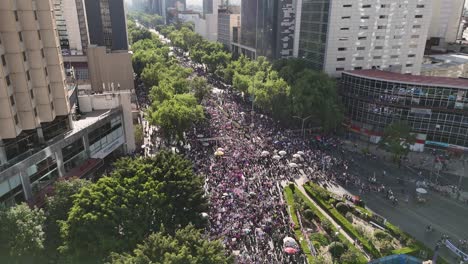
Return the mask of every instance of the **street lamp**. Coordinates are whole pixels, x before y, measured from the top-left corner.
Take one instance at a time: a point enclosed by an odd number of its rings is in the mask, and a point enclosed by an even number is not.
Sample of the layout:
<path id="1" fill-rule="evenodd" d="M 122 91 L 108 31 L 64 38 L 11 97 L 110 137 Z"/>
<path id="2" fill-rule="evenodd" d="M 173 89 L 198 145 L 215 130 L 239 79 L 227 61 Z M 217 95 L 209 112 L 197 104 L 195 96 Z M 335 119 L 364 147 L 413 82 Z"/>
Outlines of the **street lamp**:
<path id="1" fill-rule="evenodd" d="M 340 226 L 337 226 L 337 231 L 335 231 L 333 239 L 334 239 L 334 245 L 332 257 L 333 261 L 333 264 L 335 263 L 336 247 L 337 247 L 336 244 L 338 236 L 341 233 L 339 232 L 341 228 Z"/>
<path id="2" fill-rule="evenodd" d="M 302 118 L 298 116 L 293 116 L 293 118 L 298 118 L 296 119 L 302 120 L 302 128 L 303 140 L 305 139 L 305 135 L 304 126 L 306 120 L 312 117 L 312 115 L 310 115 L 304 118 Z"/>

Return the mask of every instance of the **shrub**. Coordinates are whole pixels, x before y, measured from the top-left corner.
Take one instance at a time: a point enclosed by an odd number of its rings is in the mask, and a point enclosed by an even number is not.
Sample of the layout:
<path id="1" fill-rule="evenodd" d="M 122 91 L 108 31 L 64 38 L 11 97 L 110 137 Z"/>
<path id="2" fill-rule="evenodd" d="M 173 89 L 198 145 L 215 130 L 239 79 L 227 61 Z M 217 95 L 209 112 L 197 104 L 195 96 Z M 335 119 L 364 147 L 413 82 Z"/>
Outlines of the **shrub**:
<path id="1" fill-rule="evenodd" d="M 337 210 L 343 215 L 345 215 L 348 211 L 349 213 L 349 209 L 348 205 L 342 202 L 338 202 L 335 207 L 336 207 Z"/>
<path id="2" fill-rule="evenodd" d="M 306 209 L 303 213 L 305 218 L 309 220 L 314 220 L 312 219 L 316 216 L 315 215 L 313 211 L 309 209 Z"/>
<path id="3" fill-rule="evenodd" d="M 391 241 L 392 239 L 391 235 L 386 232 L 380 230 L 376 230 L 373 235 L 374 235 L 375 238 L 381 241 Z"/>
<path id="4" fill-rule="evenodd" d="M 340 258 L 343 253 L 344 253 L 346 249 L 344 245 L 342 243 L 338 242 L 332 242 L 329 247 L 329 251 L 334 258 Z"/>
<path id="5" fill-rule="evenodd" d="M 311 235 L 310 238 L 313 242 L 316 242 L 320 244 L 318 245 L 325 246 L 329 244 L 329 240 L 328 239 L 324 234 L 319 233 L 315 233 Z"/>
<path id="6" fill-rule="evenodd" d="M 328 233 L 331 231 L 332 227 L 332 226 L 331 222 L 327 219 L 324 219 L 321 221 L 321 225 L 324 230 Z"/>
<path id="7" fill-rule="evenodd" d="M 349 249 L 349 250 L 342 254 L 340 258 L 340 263 L 352 264 L 356 264 L 360 263 L 359 258 L 359 256 L 356 250 Z"/>
<path id="8" fill-rule="evenodd" d="M 351 212 L 347 212 L 345 216 L 346 219 L 351 223 L 353 223 L 354 219 L 353 218 L 353 214 Z"/>

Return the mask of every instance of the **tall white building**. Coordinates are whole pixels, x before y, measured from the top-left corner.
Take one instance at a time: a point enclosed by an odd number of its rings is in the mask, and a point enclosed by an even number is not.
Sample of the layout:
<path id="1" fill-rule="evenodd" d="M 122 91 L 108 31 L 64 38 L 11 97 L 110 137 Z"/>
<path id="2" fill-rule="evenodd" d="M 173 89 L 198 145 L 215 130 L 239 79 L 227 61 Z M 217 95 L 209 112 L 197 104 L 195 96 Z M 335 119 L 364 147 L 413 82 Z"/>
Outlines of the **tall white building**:
<path id="1" fill-rule="evenodd" d="M 457 39 L 459 35 L 461 19 L 463 14 L 465 0 L 433 0 L 433 9 L 431 21 L 428 35 L 429 43 L 431 49 L 445 51 L 447 47 L 447 43 L 454 43 Z"/>
<path id="2" fill-rule="evenodd" d="M 339 77 L 343 71 L 365 69 L 387 69 L 401 73 L 419 74 L 420 70 L 432 12 L 432 0 L 363 0 L 359 1 L 347 0 L 296 0 L 296 28 L 294 44 L 294 55 L 307 60 L 313 68 L 324 71 L 332 76 Z"/>

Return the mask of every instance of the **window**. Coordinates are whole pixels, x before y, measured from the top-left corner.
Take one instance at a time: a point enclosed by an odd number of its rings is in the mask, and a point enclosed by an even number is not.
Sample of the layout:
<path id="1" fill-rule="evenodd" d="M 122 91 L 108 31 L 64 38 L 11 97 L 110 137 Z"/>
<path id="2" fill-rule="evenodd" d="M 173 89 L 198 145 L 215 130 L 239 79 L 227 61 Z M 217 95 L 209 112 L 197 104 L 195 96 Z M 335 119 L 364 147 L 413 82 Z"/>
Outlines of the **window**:
<path id="1" fill-rule="evenodd" d="M 36 108 L 34 108 L 34 113 L 36 118 L 38 115 L 38 113 Z"/>
<path id="2" fill-rule="evenodd" d="M 38 19 L 37 15 L 37 11 L 35 9 L 34 12 L 34 16 L 36 21 Z"/>
<path id="3" fill-rule="evenodd" d="M 23 41 L 22 33 L 20 32 L 18 32 L 18 35 L 21 42 Z"/>
<path id="4" fill-rule="evenodd" d="M 11 82 L 9 75 L 8 74 L 5 78 L 7 85 L 8 86 L 10 86 Z"/>
<path id="5" fill-rule="evenodd" d="M 1 55 L 1 58 L 3 66 L 6 66 L 6 60 L 4 55 Z"/>
<path id="6" fill-rule="evenodd" d="M 357 50 L 365 50 L 365 47 L 357 47 Z"/>
<path id="7" fill-rule="evenodd" d="M 421 28 L 421 25 L 413 25 L 412 27 L 413 29 L 417 29 Z"/>
<path id="8" fill-rule="evenodd" d="M 423 15 L 415 15 L 415 18 L 423 18 Z"/>
<path id="9" fill-rule="evenodd" d="M 362 37 L 358 37 L 358 40 L 365 40 L 368 38 L 365 36 L 360 36 Z"/>
<path id="10" fill-rule="evenodd" d="M 340 30 L 349 30 L 349 27 L 343 27 L 345 28 L 340 28 Z"/>
<path id="11" fill-rule="evenodd" d="M 403 29 L 406 27 L 403 25 L 397 25 L 396 24 L 395 29 Z"/>
<path id="12" fill-rule="evenodd" d="M 339 57 L 341 58 L 337 58 L 337 61 L 343 61 L 347 60 L 343 57 Z"/>
<path id="13" fill-rule="evenodd" d="M 51 93 L 50 83 L 48 86 L 48 91 L 50 95 Z"/>
<path id="14" fill-rule="evenodd" d="M 362 70 L 362 67 L 354 67 L 354 70 Z"/>
<path id="15" fill-rule="evenodd" d="M 15 124 L 19 124 L 19 120 L 17 115 L 16 113 L 14 117 L 15 123 Z"/>
<path id="16" fill-rule="evenodd" d="M 374 56 L 373 59 L 382 59 L 382 56 Z"/>
<path id="17" fill-rule="evenodd" d="M 31 99 L 34 99 L 34 93 L 32 89 L 31 88 L 30 93 Z"/>
<path id="18" fill-rule="evenodd" d="M 10 99 L 11 106 L 14 106 L 15 104 L 15 100 L 13 94 L 12 96 L 11 94 Z"/>
<path id="19" fill-rule="evenodd" d="M 385 36 L 376 36 L 376 40 L 381 40 L 385 39 Z"/>
<path id="20" fill-rule="evenodd" d="M 414 39 L 419 38 L 419 35 L 413 35 L 410 37 Z"/>
<path id="21" fill-rule="evenodd" d="M 41 35 L 39 30 L 37 31 L 38 37 L 38 39 L 41 40 Z"/>
<path id="22" fill-rule="evenodd" d="M 27 59 L 26 53 L 24 52 L 22 53 L 23 57 L 23 61 L 26 61 Z"/>
<path id="23" fill-rule="evenodd" d="M 396 35 L 395 34 L 394 39 L 402 39 L 402 36 L 400 35 Z"/>
<path id="24" fill-rule="evenodd" d="M 390 58 L 395 59 L 395 58 L 399 58 L 399 55 L 391 55 Z"/>
<path id="25" fill-rule="evenodd" d="M 359 29 L 363 30 L 367 30 L 368 28 L 368 26 L 360 26 Z"/>
<path id="26" fill-rule="evenodd" d="M 375 48 L 373 49 L 378 50 L 382 50 L 383 48 L 383 46 L 375 46 Z"/>
<path id="27" fill-rule="evenodd" d="M 350 19 L 352 17 L 350 16 L 343 16 L 340 18 L 345 19 Z"/>
<path id="28" fill-rule="evenodd" d="M 392 49 L 400 49 L 401 47 L 401 45 L 394 45 L 393 44 Z"/>
<path id="29" fill-rule="evenodd" d="M 382 3 L 381 8 L 387 8 L 390 6 L 387 4 L 383 4 Z"/>
<path id="30" fill-rule="evenodd" d="M 345 51 L 348 49 L 344 47 L 340 47 L 339 46 L 338 51 Z"/>
<path id="31" fill-rule="evenodd" d="M 26 75 L 29 82 L 30 79 L 30 76 L 29 71 L 26 71 Z"/>
<path id="32" fill-rule="evenodd" d="M 337 40 L 342 41 L 347 41 L 348 39 L 348 37 L 341 37 Z"/>
<path id="33" fill-rule="evenodd" d="M 414 65 L 412 64 L 406 64 L 406 67 L 412 67 Z"/>
<path id="34" fill-rule="evenodd" d="M 18 21 L 19 20 L 18 16 L 18 12 L 15 10 L 14 12 L 15 20 Z"/>
<path id="35" fill-rule="evenodd" d="M 45 56 L 44 51 L 45 50 L 41 49 L 41 54 L 43 59 Z"/>
<path id="36" fill-rule="evenodd" d="M 361 16 L 361 19 L 369 19 L 371 17 L 367 16 Z"/>
<path id="37" fill-rule="evenodd" d="M 54 110 L 54 104 L 55 103 L 51 102 L 51 109 Z"/>
<path id="38" fill-rule="evenodd" d="M 48 71 L 46 66 L 44 69 L 44 71 L 46 76 L 48 76 Z"/>
<path id="39" fill-rule="evenodd" d="M 382 25 L 378 26 L 378 29 L 385 29 L 388 27 L 385 25 Z"/>
<path id="40" fill-rule="evenodd" d="M 408 46 L 411 48 L 416 48 L 419 46 L 416 44 L 412 44 Z"/>
<path id="41" fill-rule="evenodd" d="M 362 8 L 370 8 L 372 6 L 368 4 L 367 5 L 363 5 Z"/>
<path id="42" fill-rule="evenodd" d="M 344 68 L 340 67 L 335 69 L 337 70 L 335 71 L 344 71 Z"/>
<path id="43" fill-rule="evenodd" d="M 416 56 L 415 54 L 410 54 L 409 53 L 408 58 L 412 58 Z"/>
<path id="44" fill-rule="evenodd" d="M 417 8 L 423 8 L 426 6 L 422 4 L 420 4 L 415 7 Z"/>
<path id="45" fill-rule="evenodd" d="M 389 17 L 386 15 L 381 15 L 380 14 L 379 19 L 385 19 Z"/>
<path id="46" fill-rule="evenodd" d="M 344 4 L 343 7 L 346 8 L 352 7 L 352 5 L 350 4 Z"/>
<path id="47" fill-rule="evenodd" d="M 364 60 L 364 57 L 356 57 L 355 60 L 359 61 Z"/>

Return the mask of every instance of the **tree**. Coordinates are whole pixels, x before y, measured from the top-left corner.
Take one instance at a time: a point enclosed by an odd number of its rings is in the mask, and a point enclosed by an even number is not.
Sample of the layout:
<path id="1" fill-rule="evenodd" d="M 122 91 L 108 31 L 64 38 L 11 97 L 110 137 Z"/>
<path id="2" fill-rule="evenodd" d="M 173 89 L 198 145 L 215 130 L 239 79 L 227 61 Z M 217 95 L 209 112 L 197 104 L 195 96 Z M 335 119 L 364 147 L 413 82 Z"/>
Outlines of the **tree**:
<path id="1" fill-rule="evenodd" d="M 23 203 L 9 208 L 2 206 L 0 209 L 0 253 L 3 263 L 32 263 L 44 248 L 44 242 L 45 236 L 43 231 L 44 227 L 45 216 L 43 210 L 35 208 L 30 208 L 27 204 Z"/>
<path id="2" fill-rule="evenodd" d="M 401 157 L 407 155 L 410 149 L 410 146 L 416 142 L 416 138 L 414 134 L 411 133 L 411 127 L 406 122 L 402 121 L 398 121 L 391 124 L 387 126 L 384 130 L 384 134 L 381 143 L 384 147 L 388 151 L 393 154 L 393 160 L 396 162 L 400 161 Z"/>
<path id="3" fill-rule="evenodd" d="M 220 241 L 209 241 L 203 238 L 200 231 L 190 225 L 182 229 L 177 230 L 175 235 L 173 236 L 165 232 L 151 234 L 148 238 L 144 240 L 143 244 L 139 244 L 132 254 L 111 254 L 110 263 L 115 264 L 146 263 L 162 264 L 179 263 L 202 264 L 214 264 L 233 263 L 233 256 L 227 256 L 223 246 Z"/>
<path id="4" fill-rule="evenodd" d="M 207 211 L 207 202 L 204 196 L 203 185 L 204 179 L 193 172 L 192 164 L 178 155 L 163 151 L 152 158 L 121 159 L 114 164 L 115 169 L 110 176 L 101 178 L 94 184 L 83 188 L 76 197 L 67 219 L 60 228 L 64 242 L 60 249 L 62 253 L 68 254 L 76 263 L 97 263 L 111 252 L 120 252 L 127 251 L 133 248 L 151 233 L 160 231 L 162 225 L 168 233 L 173 234 L 178 229 L 191 223 L 198 228 L 203 227 L 205 223 L 200 213 Z"/>
<path id="5" fill-rule="evenodd" d="M 60 237 L 60 223 L 66 220 L 69 212 L 73 205 L 73 201 L 77 193 L 83 188 L 90 185 L 91 181 L 75 178 L 68 180 L 60 180 L 54 183 L 54 195 L 46 198 L 46 216 L 45 227 L 46 237 L 45 244 L 47 255 L 49 259 L 57 259 L 58 255 L 57 248 L 61 245 L 62 241 Z"/>
<path id="6" fill-rule="evenodd" d="M 143 126 L 140 124 L 138 124 L 134 126 L 134 128 L 135 134 L 134 132 L 135 144 L 138 146 L 140 146 L 144 144 L 144 135 Z"/>
<path id="7" fill-rule="evenodd" d="M 197 102 L 196 98 L 192 95 L 188 94 L 179 94 L 170 99 L 165 101 L 155 109 L 150 109 L 149 114 L 150 121 L 154 124 L 160 126 L 167 136 L 170 143 L 173 139 L 184 140 L 183 133 L 189 129 L 193 124 L 204 119 L 203 109 Z"/>
<path id="8" fill-rule="evenodd" d="M 207 95 L 211 92 L 211 87 L 208 83 L 206 79 L 207 78 L 199 77 L 197 76 L 192 79 L 190 83 L 190 89 L 193 93 L 198 102 L 199 103 L 203 102 L 202 101 L 205 97 Z"/>

